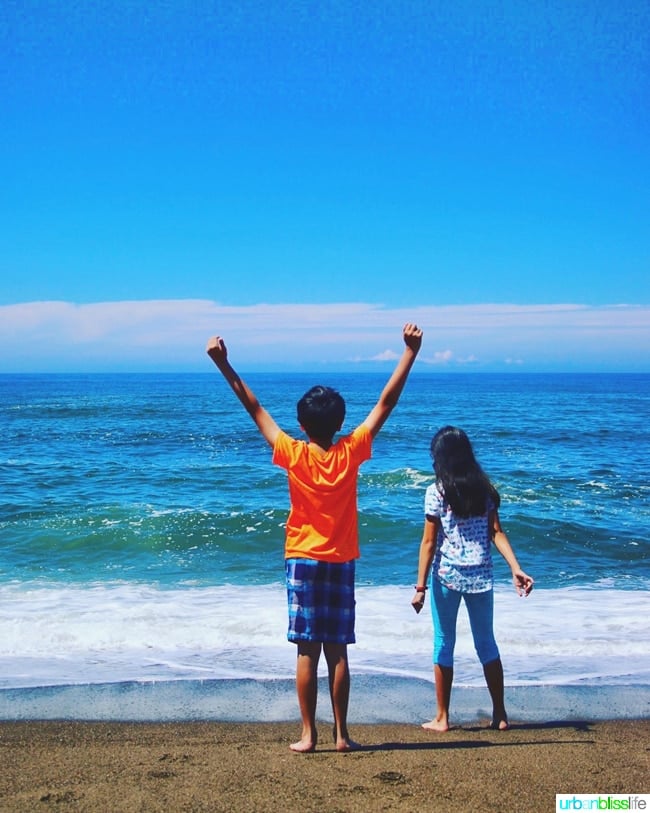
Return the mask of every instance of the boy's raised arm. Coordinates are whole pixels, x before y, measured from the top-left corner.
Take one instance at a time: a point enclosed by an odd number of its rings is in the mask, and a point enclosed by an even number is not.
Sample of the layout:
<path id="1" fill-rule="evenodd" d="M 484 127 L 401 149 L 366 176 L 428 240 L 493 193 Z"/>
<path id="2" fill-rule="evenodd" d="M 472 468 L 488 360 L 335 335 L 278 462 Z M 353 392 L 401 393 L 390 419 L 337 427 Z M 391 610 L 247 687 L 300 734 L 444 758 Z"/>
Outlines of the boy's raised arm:
<path id="1" fill-rule="evenodd" d="M 255 395 L 235 371 L 228 360 L 226 346 L 223 339 L 217 336 L 210 339 L 207 344 L 206 351 L 219 370 L 270 446 L 273 447 L 278 435 L 281 430 L 269 413 L 261 406 Z"/>
<path id="2" fill-rule="evenodd" d="M 378 433 L 398 401 L 412 366 L 420 349 L 423 332 L 415 324 L 407 323 L 403 329 L 403 336 L 405 347 L 402 355 L 393 373 L 384 388 L 375 406 L 362 423 L 370 430 L 373 437 Z"/>

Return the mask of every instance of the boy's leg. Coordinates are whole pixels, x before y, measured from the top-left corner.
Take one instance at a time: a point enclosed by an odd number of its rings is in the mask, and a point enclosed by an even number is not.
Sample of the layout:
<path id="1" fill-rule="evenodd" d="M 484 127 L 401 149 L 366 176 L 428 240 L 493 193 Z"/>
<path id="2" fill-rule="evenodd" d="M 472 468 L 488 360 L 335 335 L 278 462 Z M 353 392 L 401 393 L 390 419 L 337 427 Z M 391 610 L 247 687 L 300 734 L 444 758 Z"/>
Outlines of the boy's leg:
<path id="1" fill-rule="evenodd" d="M 350 739 L 347 727 L 347 718 L 350 688 L 350 679 L 348 657 L 346 644 L 330 643 L 324 643 L 324 651 L 328 666 L 329 686 L 331 700 L 334 719 L 334 738 L 337 751 L 344 751 L 353 750 L 359 746 Z"/>
<path id="2" fill-rule="evenodd" d="M 317 671 L 322 646 L 320 642 L 304 641 L 298 641 L 297 646 L 296 685 L 302 722 L 302 735 L 300 740 L 290 745 L 291 750 L 304 753 L 313 751 L 317 743 L 316 715 L 317 695 Z"/>

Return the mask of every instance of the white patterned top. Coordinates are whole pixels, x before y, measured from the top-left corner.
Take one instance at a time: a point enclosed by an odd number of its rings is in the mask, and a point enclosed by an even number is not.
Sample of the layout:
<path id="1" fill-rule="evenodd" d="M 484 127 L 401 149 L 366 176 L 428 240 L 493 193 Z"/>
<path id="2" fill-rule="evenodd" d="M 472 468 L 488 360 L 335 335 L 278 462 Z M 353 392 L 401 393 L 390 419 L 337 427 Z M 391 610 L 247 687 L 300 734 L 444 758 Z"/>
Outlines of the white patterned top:
<path id="1" fill-rule="evenodd" d="M 432 570 L 432 576 L 449 589 L 467 593 L 477 593 L 489 591 L 493 586 L 493 568 L 491 550 L 491 538 L 488 525 L 488 512 L 495 507 L 489 499 L 484 514 L 467 518 L 457 517 L 445 499 L 441 485 L 433 484 L 427 488 L 425 498 L 425 515 L 430 518 L 436 517 L 440 518 L 440 528 L 438 532 Z"/>

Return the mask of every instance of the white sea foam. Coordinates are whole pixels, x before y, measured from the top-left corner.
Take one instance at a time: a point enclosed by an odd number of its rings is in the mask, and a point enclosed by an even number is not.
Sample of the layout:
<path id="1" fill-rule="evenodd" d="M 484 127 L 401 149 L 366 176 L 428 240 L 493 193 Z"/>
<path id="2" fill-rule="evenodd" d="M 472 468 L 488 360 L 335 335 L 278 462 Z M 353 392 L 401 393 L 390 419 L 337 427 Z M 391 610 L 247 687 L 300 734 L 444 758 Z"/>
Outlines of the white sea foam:
<path id="1" fill-rule="evenodd" d="M 250 587 L 231 586 L 160 589 L 152 586 L 118 582 L 83 586 L 13 583 L 0 586 L 0 688 L 134 681 L 249 678 L 256 680 L 292 677 L 296 651 L 285 641 L 286 613 L 284 590 L 281 584 Z M 519 599 L 513 591 L 498 588 L 495 597 L 495 629 L 509 686 L 592 684 L 650 685 L 650 661 L 647 630 L 650 591 L 624 591 L 598 586 L 534 591 L 528 599 Z M 410 606 L 412 587 L 362 587 L 357 588 L 357 644 L 350 649 L 351 670 L 358 674 L 398 676 L 431 680 L 431 619 L 427 608 L 417 616 Z M 483 685 L 482 671 L 473 650 L 466 614 L 460 610 L 455 674 L 457 686 L 476 687 Z"/>

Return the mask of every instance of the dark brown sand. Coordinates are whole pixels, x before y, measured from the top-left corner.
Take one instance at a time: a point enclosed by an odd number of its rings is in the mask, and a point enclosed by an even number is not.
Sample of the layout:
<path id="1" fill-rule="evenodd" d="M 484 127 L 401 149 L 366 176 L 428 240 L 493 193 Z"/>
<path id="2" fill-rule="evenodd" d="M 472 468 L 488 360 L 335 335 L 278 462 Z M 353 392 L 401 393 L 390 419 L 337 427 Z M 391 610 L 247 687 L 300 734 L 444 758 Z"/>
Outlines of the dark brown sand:
<path id="1" fill-rule="evenodd" d="M 4 813 L 16 811 L 100 811 L 104 813 L 139 811 L 223 811 L 228 813 L 286 811 L 330 813 L 353 811 L 555 811 L 555 793 L 650 793 L 650 720 L 607 722 L 557 722 L 515 725 L 505 734 L 477 725 L 460 726 L 443 735 L 429 734 L 416 725 L 357 725 L 351 733 L 364 747 L 361 751 L 339 755 L 325 739 L 314 754 L 297 755 L 287 745 L 298 736 L 298 725 L 292 724 L 16 722 L 0 723 L 0 810 Z M 320 732 L 323 739 L 328 729 L 325 725 Z"/>

